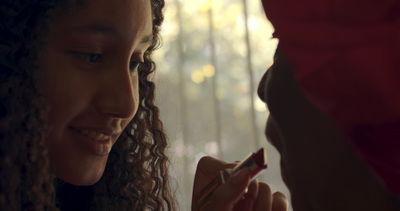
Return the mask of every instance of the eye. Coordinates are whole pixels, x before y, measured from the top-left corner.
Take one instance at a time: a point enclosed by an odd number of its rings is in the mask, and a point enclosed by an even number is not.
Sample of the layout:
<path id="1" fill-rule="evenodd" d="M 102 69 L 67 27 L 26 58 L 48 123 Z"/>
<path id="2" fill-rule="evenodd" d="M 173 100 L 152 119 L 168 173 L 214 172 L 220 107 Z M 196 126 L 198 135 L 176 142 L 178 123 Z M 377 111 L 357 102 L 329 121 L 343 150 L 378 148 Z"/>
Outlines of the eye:
<path id="1" fill-rule="evenodd" d="M 137 61 L 131 61 L 130 64 L 130 70 L 132 73 L 137 71 L 138 67 L 139 66 L 141 62 Z"/>
<path id="2" fill-rule="evenodd" d="M 101 61 L 102 57 L 102 55 L 101 54 L 91 53 L 76 53 L 76 54 L 78 57 L 86 62 L 91 63 L 96 63 Z"/>

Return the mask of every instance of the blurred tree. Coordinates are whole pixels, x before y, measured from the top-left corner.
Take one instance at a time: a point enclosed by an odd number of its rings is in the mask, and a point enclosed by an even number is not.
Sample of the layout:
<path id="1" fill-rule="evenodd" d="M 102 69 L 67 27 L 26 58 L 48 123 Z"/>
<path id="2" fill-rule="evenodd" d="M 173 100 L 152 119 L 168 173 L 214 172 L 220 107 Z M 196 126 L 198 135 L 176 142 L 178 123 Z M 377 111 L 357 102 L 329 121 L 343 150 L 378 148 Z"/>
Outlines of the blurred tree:
<path id="1" fill-rule="evenodd" d="M 274 52 L 278 41 L 270 38 L 274 29 L 266 19 L 261 4 L 260 0 L 194 0 L 190 1 L 176 0 L 166 0 L 166 8 L 165 12 L 166 20 L 162 30 L 163 44 L 154 57 L 159 67 L 155 79 L 158 86 L 157 99 L 166 130 L 170 140 L 170 151 L 172 175 L 176 178 L 178 199 L 181 205 L 181 210 L 190 210 L 193 180 L 196 164 L 202 156 L 209 155 L 231 162 L 241 159 L 261 146 L 268 149 L 269 169 L 257 178 L 270 184 L 273 190 L 280 190 L 288 193 L 280 177 L 279 160 L 278 154 L 267 142 L 263 133 L 266 119 L 268 112 L 265 106 L 258 98 L 255 92 L 258 81 L 267 68 L 271 65 Z"/>

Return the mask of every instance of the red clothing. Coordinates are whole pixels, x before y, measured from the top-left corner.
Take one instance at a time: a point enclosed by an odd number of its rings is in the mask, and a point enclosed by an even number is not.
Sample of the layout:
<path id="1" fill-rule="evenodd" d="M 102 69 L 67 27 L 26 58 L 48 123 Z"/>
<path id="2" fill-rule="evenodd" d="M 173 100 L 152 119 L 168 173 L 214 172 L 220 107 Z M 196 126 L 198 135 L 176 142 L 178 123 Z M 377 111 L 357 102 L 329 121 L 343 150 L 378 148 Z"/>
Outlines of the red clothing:
<path id="1" fill-rule="evenodd" d="M 331 116 L 339 128 L 345 135 L 361 156 L 383 180 L 389 190 L 400 195 L 400 23 L 400 0 L 262 0 L 264 8 L 268 18 L 275 27 L 275 33 L 280 41 L 279 47 L 281 52 L 291 61 L 298 81 L 304 93 L 317 107 Z"/>

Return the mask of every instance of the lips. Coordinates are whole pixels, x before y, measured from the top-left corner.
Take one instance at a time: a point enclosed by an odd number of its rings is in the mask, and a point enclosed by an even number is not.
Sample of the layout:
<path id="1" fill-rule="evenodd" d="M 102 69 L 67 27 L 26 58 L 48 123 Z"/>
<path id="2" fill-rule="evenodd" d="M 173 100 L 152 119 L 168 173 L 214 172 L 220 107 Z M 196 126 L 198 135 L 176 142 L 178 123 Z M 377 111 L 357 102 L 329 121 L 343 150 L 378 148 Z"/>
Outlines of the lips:
<path id="1" fill-rule="evenodd" d="M 96 141 L 104 141 L 110 138 L 111 138 L 111 136 L 105 135 L 105 134 L 93 131 L 83 130 L 77 130 L 77 132 L 81 133 L 81 134 L 90 138 Z"/>
<path id="2" fill-rule="evenodd" d="M 99 142 L 108 140 L 115 134 L 117 134 L 117 132 L 106 132 L 91 130 L 87 129 L 71 128 L 84 136 L 89 137 L 89 138 Z"/>

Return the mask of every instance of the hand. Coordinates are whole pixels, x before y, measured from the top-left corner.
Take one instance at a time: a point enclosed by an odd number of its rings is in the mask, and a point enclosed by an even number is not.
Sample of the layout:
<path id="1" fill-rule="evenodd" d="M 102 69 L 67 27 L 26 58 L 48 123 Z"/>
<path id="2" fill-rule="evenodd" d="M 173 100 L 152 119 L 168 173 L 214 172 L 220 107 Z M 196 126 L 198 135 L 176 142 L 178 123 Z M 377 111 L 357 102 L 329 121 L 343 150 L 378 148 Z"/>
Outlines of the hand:
<path id="1" fill-rule="evenodd" d="M 270 188 L 267 184 L 255 181 L 250 182 L 250 171 L 246 167 L 237 174 L 232 176 L 223 184 L 216 189 L 215 190 L 210 199 L 210 203 L 207 210 L 213 210 L 234 211 L 238 210 L 243 211 L 287 211 L 288 207 L 288 202 L 286 197 L 283 193 L 277 192 L 272 195 Z M 197 168 L 194 183 L 192 205 L 192 211 L 198 211 L 196 200 L 199 193 L 222 169 L 233 168 L 236 164 L 229 164 L 211 157 L 203 157 L 199 162 Z M 246 188 L 248 189 L 246 193 Z"/>

